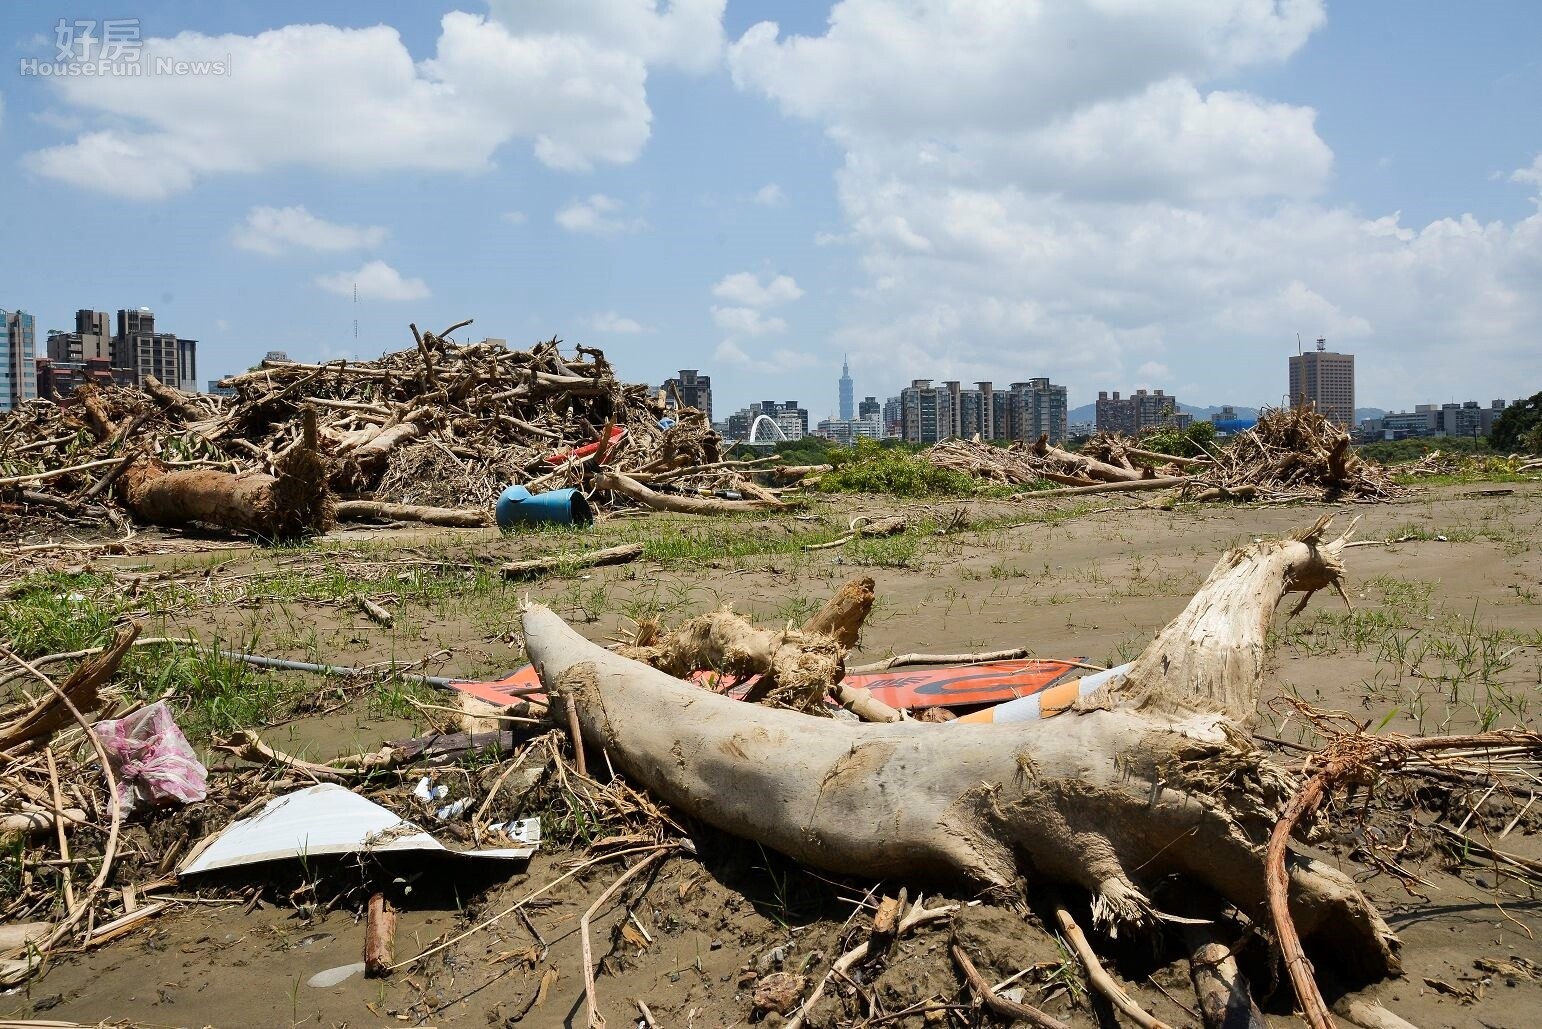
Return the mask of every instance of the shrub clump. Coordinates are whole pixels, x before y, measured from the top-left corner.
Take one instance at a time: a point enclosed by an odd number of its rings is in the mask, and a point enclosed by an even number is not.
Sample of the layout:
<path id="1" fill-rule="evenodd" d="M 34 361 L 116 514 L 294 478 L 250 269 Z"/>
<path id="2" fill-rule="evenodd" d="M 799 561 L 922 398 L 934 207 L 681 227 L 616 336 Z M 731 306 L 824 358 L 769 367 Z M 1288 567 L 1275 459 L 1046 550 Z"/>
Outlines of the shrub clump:
<path id="1" fill-rule="evenodd" d="M 1211 445 L 1215 442 L 1216 434 L 1214 423 L 1208 420 L 1198 420 L 1191 423 L 1189 427 L 1181 430 L 1170 426 L 1161 428 L 1141 438 L 1140 448 L 1177 457 L 1196 457 L 1209 455 Z"/>
<path id="2" fill-rule="evenodd" d="M 853 447 L 833 449 L 826 458 L 835 467 L 818 481 L 821 492 L 870 493 L 901 497 L 952 497 L 975 496 L 981 492 L 979 481 L 964 472 L 938 467 L 912 451 L 897 447 L 886 447 L 871 439 L 859 439 Z"/>

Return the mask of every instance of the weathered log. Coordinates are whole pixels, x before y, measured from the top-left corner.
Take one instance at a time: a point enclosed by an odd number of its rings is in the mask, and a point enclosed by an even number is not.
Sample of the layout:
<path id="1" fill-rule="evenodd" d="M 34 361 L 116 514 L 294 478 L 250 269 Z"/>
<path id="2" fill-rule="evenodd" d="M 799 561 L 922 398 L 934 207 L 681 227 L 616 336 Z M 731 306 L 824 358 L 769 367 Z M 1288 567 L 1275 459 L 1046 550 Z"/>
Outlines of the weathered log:
<path id="1" fill-rule="evenodd" d="M 505 577 L 517 579 L 533 577 L 560 570 L 570 570 L 627 563 L 641 557 L 646 547 L 641 542 L 568 555 L 558 555 L 505 563 L 500 570 Z"/>
<path id="2" fill-rule="evenodd" d="M 1328 586 L 1339 590 L 1344 568 L 1341 555 L 1350 533 L 1326 544 L 1323 538 L 1333 516 L 1324 514 L 1312 526 L 1284 540 L 1269 540 L 1231 551 L 1219 561 L 1190 604 L 1140 654 L 1127 674 L 1110 682 L 1104 690 L 1119 694 L 1118 705 L 1136 711 L 1181 717 L 1190 714 L 1220 714 L 1245 727 L 1254 719 L 1264 663 L 1266 644 L 1274 607 L 1286 592 L 1311 594 Z M 1091 707 L 1099 702 L 1096 694 L 1083 703 Z"/>
<path id="3" fill-rule="evenodd" d="M 1394 1013 L 1377 1002 L 1346 995 L 1333 1004 L 1333 1011 L 1352 1024 L 1363 1029 L 1417 1029 L 1412 1024 Z"/>
<path id="4" fill-rule="evenodd" d="M 1246 979 L 1242 975 L 1230 948 L 1214 941 L 1210 932 L 1199 926 L 1186 926 L 1184 936 L 1190 951 L 1190 975 L 1206 1029 L 1267 1029 L 1267 1022 L 1251 996 Z"/>
<path id="5" fill-rule="evenodd" d="M 874 581 L 870 576 L 846 582 L 818 612 L 804 623 L 801 631 L 829 636 L 844 650 L 849 650 L 856 645 L 861 628 L 875 601 Z M 865 721 L 896 722 L 904 719 L 902 713 L 874 697 L 869 689 L 836 682 L 830 691 L 841 706 Z"/>
<path id="6" fill-rule="evenodd" d="M 1144 479 L 1135 479 L 1038 491 L 1031 491 L 1018 494 L 1013 499 L 1024 500 L 1032 500 L 1116 492 L 1147 491 L 1171 488 L 1183 485 L 1192 481 L 1189 477 L 1172 476 Z"/>
<path id="7" fill-rule="evenodd" d="M 384 519 L 402 521 L 413 521 L 449 527 L 478 527 L 490 525 L 493 521 L 488 511 L 390 503 L 366 500 L 337 501 L 333 508 L 337 521 L 349 521 L 367 519 Z"/>
<path id="8" fill-rule="evenodd" d="M 204 469 L 169 471 L 160 461 L 147 457 L 134 463 L 121 474 L 117 488 L 124 505 L 141 521 L 176 527 L 198 521 L 271 540 L 287 540 L 324 532 L 332 523 L 332 500 L 327 485 L 327 466 L 316 450 L 316 426 L 314 412 L 306 409 L 303 443 L 277 459 L 275 477 L 259 472 L 233 473 Z"/>
<path id="9" fill-rule="evenodd" d="M 861 629 L 875 602 L 874 581 L 871 577 L 864 577 L 844 583 L 825 605 L 805 622 L 802 628 L 804 632 L 821 634 L 831 638 L 844 649 L 848 650 L 856 646 Z"/>
<path id="10" fill-rule="evenodd" d="M 850 525 L 851 531 L 836 539 L 825 543 L 808 545 L 802 548 L 806 551 L 816 551 L 841 547 L 856 537 L 879 538 L 901 534 L 907 530 L 909 524 L 905 516 L 891 516 L 874 520 L 870 520 L 864 517 L 853 519 Z"/>
<path id="11" fill-rule="evenodd" d="M 196 422 L 201 420 L 207 415 L 189 399 L 188 395 L 161 382 L 154 375 L 145 375 L 142 381 L 142 385 L 146 392 L 163 407 L 179 415 L 187 422 Z"/>
<path id="12" fill-rule="evenodd" d="M 780 501 L 753 500 L 729 500 L 716 498 L 683 496 L 656 492 L 624 474 L 613 470 L 605 470 L 595 477 L 595 490 L 609 490 L 620 494 L 645 507 L 656 510 L 696 514 L 718 514 L 756 511 L 784 507 Z"/>
<path id="13" fill-rule="evenodd" d="M 365 939 L 363 950 L 364 971 L 366 978 L 381 978 L 389 975 L 393 961 L 397 915 L 382 893 L 377 892 L 371 896 L 368 903 Z"/>
<path id="14" fill-rule="evenodd" d="M 1294 782 L 1251 745 L 1243 729 L 1260 689 L 1261 628 L 1283 591 L 1315 589 L 1340 574 L 1336 544 L 1320 545 L 1321 524 L 1301 538 L 1258 544 L 1228 553 L 1182 615 L 1162 633 L 1123 680 L 1074 711 L 1044 722 L 980 725 L 850 723 L 748 705 L 700 689 L 589 643 L 543 606 L 528 605 L 523 618 L 527 649 L 548 691 L 575 700 L 584 737 L 655 798 L 723 830 L 759 842 L 816 867 L 873 877 L 967 879 L 1008 889 L 1023 875 L 1076 884 L 1092 891 L 1095 921 L 1140 926 L 1157 917 L 1146 890 L 1167 876 L 1180 874 L 1207 886 L 1262 924 L 1268 916 L 1263 843 L 1293 791 Z M 1288 854 L 1290 913 L 1307 941 L 1329 953 L 1346 979 L 1369 982 L 1397 968 L 1395 936 L 1347 877 L 1323 864 Z M 1196 632 L 1192 653 L 1182 646 L 1189 630 L 1174 627 L 1206 627 L 1238 642 L 1226 647 Z"/>

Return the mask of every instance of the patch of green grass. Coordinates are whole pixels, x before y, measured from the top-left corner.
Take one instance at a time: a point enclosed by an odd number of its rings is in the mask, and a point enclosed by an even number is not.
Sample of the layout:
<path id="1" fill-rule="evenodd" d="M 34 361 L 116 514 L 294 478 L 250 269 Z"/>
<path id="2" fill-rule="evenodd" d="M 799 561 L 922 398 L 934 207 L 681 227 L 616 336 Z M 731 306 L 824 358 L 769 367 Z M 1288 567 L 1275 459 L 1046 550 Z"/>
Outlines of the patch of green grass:
<path id="1" fill-rule="evenodd" d="M 913 563 L 920 548 L 918 534 L 906 533 L 894 536 L 877 538 L 861 538 L 854 540 L 845 547 L 843 553 L 847 563 L 862 566 L 891 567 L 908 567 Z"/>
<path id="2" fill-rule="evenodd" d="M 109 576 L 95 574 L 63 574 L 47 573 L 30 578 L 0 605 L 0 635 L 23 659 L 93 647 L 103 641 L 117 618 L 127 607 L 121 590 Z"/>
<path id="3" fill-rule="evenodd" d="M 9 902 L 20 895 L 24 876 L 24 863 L 26 851 L 24 834 L 16 833 L 0 839 L 0 902 Z"/>
<path id="4" fill-rule="evenodd" d="M 1364 607 L 1350 612 L 1319 610 L 1314 616 L 1281 626 L 1277 638 L 1282 644 L 1310 655 L 1329 656 L 1344 651 L 1372 656 L 1377 668 L 1371 678 L 1362 682 L 1367 708 L 1374 711 L 1377 704 L 1391 705 L 1383 725 L 1402 715 L 1421 733 L 1528 726 L 1531 702 L 1542 690 L 1542 631 L 1528 632 L 1479 624 L 1476 607 L 1464 616 L 1434 606 L 1438 583 L 1382 578 L 1367 582 L 1370 591 L 1382 594 L 1383 607 Z"/>
<path id="5" fill-rule="evenodd" d="M 200 740 L 227 734 L 241 728 L 260 728 L 283 716 L 300 696 L 310 691 L 314 685 L 283 679 L 241 662 L 219 656 L 220 643 L 204 647 L 162 648 L 159 653 L 135 651 L 125 660 L 119 681 L 127 694 L 148 701 L 169 694 L 180 726 L 191 739 Z"/>
<path id="6" fill-rule="evenodd" d="M 1507 461 L 1492 459 L 1472 460 L 1456 472 L 1424 475 L 1414 475 L 1394 472 L 1393 481 L 1399 485 L 1419 486 L 1464 485 L 1486 483 L 1525 483 L 1539 481 L 1536 473 L 1519 473 Z"/>

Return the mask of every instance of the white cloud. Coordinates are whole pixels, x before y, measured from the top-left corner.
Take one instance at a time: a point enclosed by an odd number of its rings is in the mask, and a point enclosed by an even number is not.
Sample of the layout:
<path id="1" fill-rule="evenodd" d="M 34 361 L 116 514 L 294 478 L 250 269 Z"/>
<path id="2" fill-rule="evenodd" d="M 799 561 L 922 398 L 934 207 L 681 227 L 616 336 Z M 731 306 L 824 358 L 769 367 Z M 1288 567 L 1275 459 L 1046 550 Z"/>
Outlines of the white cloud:
<path id="1" fill-rule="evenodd" d="M 760 308 L 779 305 L 800 298 L 804 292 L 792 277 L 785 275 L 776 275 L 763 284 L 753 272 L 741 272 L 728 275 L 714 285 L 712 292 L 714 296 L 740 306 Z"/>
<path id="2" fill-rule="evenodd" d="M 633 319 L 624 317 L 613 311 L 608 311 L 587 316 L 580 320 L 586 327 L 595 332 L 615 335 L 644 333 L 652 330 Z"/>
<path id="3" fill-rule="evenodd" d="M 491 0 L 489 7 L 495 18 L 517 32 L 587 35 L 601 45 L 638 55 L 645 61 L 700 74 L 711 70 L 720 64 L 724 43 L 722 20 L 727 0 L 671 0 L 662 12 L 658 0 Z"/>
<path id="4" fill-rule="evenodd" d="M 781 207 L 787 204 L 787 197 L 778 184 L 772 182 L 761 187 L 753 196 L 753 202 L 759 206 L 774 207 Z"/>
<path id="5" fill-rule="evenodd" d="M 95 117 L 96 127 L 70 142 L 28 153 L 24 162 L 34 172 L 80 186 L 138 199 L 162 199 L 213 175 L 297 166 L 344 174 L 363 174 L 402 169 L 466 173 L 487 170 L 500 147 L 522 140 L 548 166 L 569 171 L 634 160 L 649 137 L 651 116 L 645 93 L 646 57 L 596 41 L 581 33 L 512 33 L 502 23 L 462 12 L 445 14 L 434 55 L 416 63 L 393 27 L 348 29 L 325 25 L 292 25 L 250 36 L 182 33 L 168 39 L 146 39 L 142 59 L 229 60 L 229 74 L 98 78 L 72 75 L 47 80 L 59 100 Z"/>
<path id="6" fill-rule="evenodd" d="M 383 244 L 390 232 L 382 226 L 352 226 L 333 223 L 317 217 L 302 206 L 279 208 L 258 205 L 248 212 L 245 223 L 232 230 L 232 241 L 237 247 L 271 256 L 282 255 L 295 248 L 323 252 L 333 252 L 373 248 Z"/>
<path id="7" fill-rule="evenodd" d="M 1137 369 L 1137 373 L 1143 382 L 1155 382 L 1167 380 L 1171 377 L 1171 371 L 1167 365 L 1156 361 L 1147 361 Z"/>
<path id="8" fill-rule="evenodd" d="M 857 248 L 864 281 L 843 304 L 834 342 L 888 377 L 875 387 L 890 391 L 912 377 L 1014 380 L 1045 373 L 1085 393 L 1173 369 L 1208 392 L 1192 401 L 1278 402 L 1296 333 L 1327 336 L 1357 353 L 1361 398 L 1403 402 L 1424 394 L 1484 396 L 1515 367 L 1536 363 L 1527 351 L 1542 332 L 1542 212 L 1509 224 L 1453 216 L 1419 227 L 1314 201 L 1331 182 L 1334 155 L 1316 131 L 1316 110 L 1213 85 L 1240 69 L 1284 61 L 1325 21 L 1320 0 L 1179 0 L 1158 5 L 1105 0 L 1048 4 L 991 4 L 970 0 L 844 0 L 833 7 L 823 35 L 782 37 L 772 23 L 755 25 L 729 47 L 729 67 L 740 88 L 764 95 L 789 115 L 814 121 L 845 154 L 835 178 L 845 232 L 820 234 L 819 243 L 846 242 Z M 1513 181 L 1542 186 L 1541 160 L 1509 174 Z"/>
<path id="9" fill-rule="evenodd" d="M 824 36 L 778 38 L 778 26 L 768 21 L 753 26 L 729 49 L 729 64 L 736 82 L 773 98 L 789 113 L 865 132 L 905 137 L 952 136 L 969 131 L 1006 132 L 1046 124 L 1093 103 L 1135 95 L 1152 83 L 1175 77 L 1220 73 L 1251 64 L 1284 60 L 1326 19 L 1320 0 L 1177 0 L 1160 4 L 1118 2 L 985 4 L 975 0 L 916 0 L 901 6 L 882 0 L 844 0 L 833 7 Z"/>
<path id="10" fill-rule="evenodd" d="M 510 210 L 502 214 L 501 218 L 509 224 L 517 226 L 525 224 L 528 219 L 524 212 L 516 210 Z"/>
<path id="11" fill-rule="evenodd" d="M 583 200 L 575 200 L 557 212 L 554 218 L 558 225 L 571 232 L 604 235 L 641 230 L 647 225 L 642 219 L 619 216 L 624 206 L 622 202 L 606 195 L 596 193 Z"/>
<path id="12" fill-rule="evenodd" d="M 784 348 L 749 353 L 736 340 L 730 337 L 719 343 L 714 351 L 714 358 L 718 363 L 741 368 L 765 374 L 778 374 L 821 367 L 823 363 L 816 355 Z"/>
<path id="13" fill-rule="evenodd" d="M 425 299 L 431 294 L 427 286 L 420 278 L 406 278 L 385 262 L 377 260 L 369 262 L 354 272 L 339 272 L 334 274 L 318 276 L 315 280 L 316 285 L 338 295 L 351 297 L 356 284 L 359 298 L 389 301 L 404 301 Z"/>
<path id="14" fill-rule="evenodd" d="M 1514 170 L 1509 177 L 1509 181 L 1519 183 L 1528 183 L 1537 187 L 1542 187 L 1542 154 L 1538 154 L 1529 166 Z"/>
<path id="15" fill-rule="evenodd" d="M 711 309 L 714 325 L 727 331 L 753 336 L 785 332 L 788 324 L 781 318 L 773 316 L 769 317 L 754 308 L 744 307 L 722 307 L 714 305 Z"/>

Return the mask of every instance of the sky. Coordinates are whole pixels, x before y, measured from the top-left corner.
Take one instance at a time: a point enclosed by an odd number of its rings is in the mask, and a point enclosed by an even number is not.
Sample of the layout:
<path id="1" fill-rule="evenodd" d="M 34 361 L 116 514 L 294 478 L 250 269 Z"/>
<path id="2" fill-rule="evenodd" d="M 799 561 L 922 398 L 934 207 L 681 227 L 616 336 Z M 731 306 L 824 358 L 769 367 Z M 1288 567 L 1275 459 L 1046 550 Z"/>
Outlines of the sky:
<path id="1" fill-rule="evenodd" d="M 473 317 L 458 339 L 561 340 L 603 347 L 625 378 L 657 384 L 681 367 L 711 374 L 717 418 L 756 399 L 797 399 L 817 418 L 834 413 L 842 355 L 849 355 L 858 395 L 892 396 L 913 378 L 1010 381 L 1048 375 L 1082 405 L 1103 389 L 1163 388 L 1188 404 L 1280 404 L 1297 338 L 1356 355 L 1360 406 L 1526 397 L 1542 386 L 1542 4 L 1314 0 L 842 0 L 836 4 L 727 0 L 488 0 L 484 3 L 144 2 L 95 9 L 85 2 L 0 5 L 0 306 L 34 312 L 40 330 L 71 327 L 76 308 L 152 307 L 160 329 L 198 339 L 201 380 L 245 369 L 273 348 L 304 360 L 373 356 L 412 344 L 408 322 L 433 330 Z"/>

